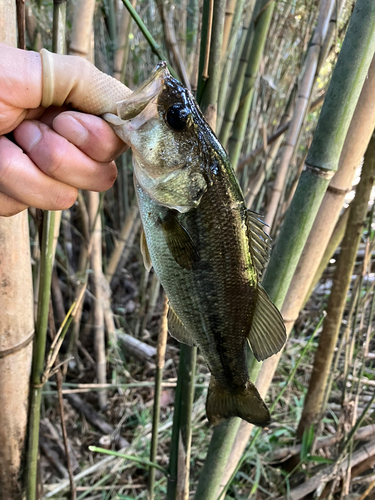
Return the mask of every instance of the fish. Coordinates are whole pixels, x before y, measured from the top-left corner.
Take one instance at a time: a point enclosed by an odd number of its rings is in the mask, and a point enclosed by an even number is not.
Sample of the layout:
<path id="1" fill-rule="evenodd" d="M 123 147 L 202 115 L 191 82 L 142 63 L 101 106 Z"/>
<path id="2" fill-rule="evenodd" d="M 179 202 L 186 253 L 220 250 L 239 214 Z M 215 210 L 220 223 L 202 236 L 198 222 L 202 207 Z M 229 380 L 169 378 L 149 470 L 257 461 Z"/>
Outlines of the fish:
<path id="1" fill-rule="evenodd" d="M 270 424 L 270 413 L 254 384 L 249 379 L 246 348 L 248 343 L 256 359 L 261 361 L 280 351 L 286 340 L 285 326 L 281 315 L 260 284 L 262 274 L 269 257 L 270 240 L 258 215 L 247 209 L 244 197 L 227 154 L 204 117 L 191 92 L 170 75 L 165 62 L 160 62 L 149 78 L 128 98 L 118 103 L 117 114 L 104 115 L 119 137 L 132 148 L 135 186 L 143 228 L 141 249 L 146 269 L 153 267 L 169 299 L 168 326 L 169 333 L 180 342 L 200 349 L 211 374 L 206 403 L 206 412 L 209 422 L 214 425 L 229 417 L 239 417 L 254 425 L 265 427 Z"/>

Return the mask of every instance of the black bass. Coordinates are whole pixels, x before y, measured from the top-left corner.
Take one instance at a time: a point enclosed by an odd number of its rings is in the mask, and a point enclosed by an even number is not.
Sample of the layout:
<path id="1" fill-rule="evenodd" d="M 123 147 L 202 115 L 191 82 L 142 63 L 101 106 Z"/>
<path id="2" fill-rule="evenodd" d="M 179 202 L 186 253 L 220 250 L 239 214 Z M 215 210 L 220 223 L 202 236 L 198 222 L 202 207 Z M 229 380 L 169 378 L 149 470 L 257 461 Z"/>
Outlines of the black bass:
<path id="1" fill-rule="evenodd" d="M 227 155 L 203 116 L 191 93 L 170 75 L 164 63 L 160 63 L 147 81 L 127 99 L 118 104 L 118 116 L 108 114 L 104 116 L 121 138 L 132 147 L 136 191 L 144 230 L 144 238 L 141 244 L 145 265 L 149 269 L 153 266 L 169 299 L 168 325 L 170 334 L 180 342 L 200 348 L 212 375 L 205 409 L 209 420 L 213 425 L 226 418 L 237 416 L 255 425 L 266 426 L 270 420 L 270 414 L 256 388 L 249 380 L 246 356 L 247 340 L 257 360 L 264 360 L 281 349 L 286 339 L 285 328 L 281 315 L 259 283 L 269 252 L 268 238 L 259 219 L 246 208 L 243 195 Z"/>

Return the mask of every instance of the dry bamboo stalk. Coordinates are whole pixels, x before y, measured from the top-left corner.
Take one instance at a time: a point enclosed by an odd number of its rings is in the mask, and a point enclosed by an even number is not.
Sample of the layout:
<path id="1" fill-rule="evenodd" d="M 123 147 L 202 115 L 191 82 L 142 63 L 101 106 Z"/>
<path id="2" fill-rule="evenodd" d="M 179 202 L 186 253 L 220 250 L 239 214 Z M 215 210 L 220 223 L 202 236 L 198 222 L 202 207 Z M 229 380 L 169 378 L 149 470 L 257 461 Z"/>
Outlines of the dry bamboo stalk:
<path id="1" fill-rule="evenodd" d="M 28 219 L 27 210 L 10 218 L 0 218 L 0 283 L 0 302 L 1 306 L 0 325 L 0 433 L 0 496 L 5 499 L 17 500 L 21 498 L 20 469 L 25 440 L 28 411 L 28 395 L 32 354 L 32 341 L 34 330 L 32 280 L 31 273 Z M 0 4 L 0 42 L 13 46 L 17 44 L 16 23 L 16 6 L 14 0 L 3 0 Z"/>
<path id="2" fill-rule="evenodd" d="M 0 319 L 0 438 L 0 490 L 5 498 L 17 500 L 20 496 L 20 486 L 18 482 L 25 437 L 28 411 L 28 393 L 32 354 L 32 342 L 34 331 L 32 286 L 30 260 L 27 210 L 10 218 L 0 218 L 0 280 L 2 284 L 0 291 L 1 314 Z"/>
<path id="3" fill-rule="evenodd" d="M 102 269 L 102 237 L 101 220 L 99 210 L 100 201 L 99 193 L 88 192 L 88 211 L 91 233 L 89 254 L 91 259 L 92 275 L 92 284 L 94 299 L 93 303 L 94 315 L 94 324 L 95 334 L 94 341 L 96 358 L 97 378 L 99 383 L 106 383 L 106 377 L 105 332 L 104 321 L 104 313 L 102 303 L 102 280 L 104 279 Z M 70 50 L 71 54 L 88 58 L 90 50 L 92 30 L 93 17 L 95 5 L 95 1 L 91 0 L 78 0 L 75 5 L 74 18 Z M 107 392 L 105 389 L 98 393 L 100 407 L 104 408 L 107 402 Z"/>
<path id="4" fill-rule="evenodd" d="M 223 54 L 226 52 L 229 40 L 229 36 L 230 36 L 233 19 L 236 4 L 236 0 L 227 0 L 226 8 L 225 13 L 225 18 L 223 35 L 222 48 L 221 53 Z"/>
<path id="5" fill-rule="evenodd" d="M 70 52 L 72 55 L 76 55 L 88 58 L 90 51 L 92 27 L 92 23 L 95 6 L 95 0 L 77 0 L 74 9 L 73 24 L 70 48 Z"/>
<path id="6" fill-rule="evenodd" d="M 345 210 L 341 215 L 334 228 L 331 236 L 326 247 L 323 257 L 322 257 L 318 268 L 307 292 L 301 309 L 303 308 L 321 277 L 323 272 L 326 268 L 335 251 L 339 245 L 344 235 L 349 214 L 350 206 L 345 209 Z"/>
<path id="7" fill-rule="evenodd" d="M 290 500 L 299 500 L 315 490 L 324 483 L 332 480 L 339 476 L 346 474 L 347 470 L 359 464 L 370 457 L 375 456 L 375 441 L 371 441 L 371 442 L 363 446 L 357 451 L 337 465 L 331 465 L 325 468 L 313 477 L 291 491 L 289 496 Z"/>
<path id="8" fill-rule="evenodd" d="M 105 337 L 102 284 L 103 275 L 102 270 L 102 230 L 100 212 L 100 204 L 99 193 L 88 191 L 90 224 L 92 232 L 91 241 L 91 247 L 92 289 L 94 297 L 93 305 L 94 311 L 94 329 L 95 335 L 94 339 L 96 360 L 97 378 L 99 383 L 106 383 L 106 365 L 105 342 Z M 104 408 L 107 403 L 107 390 L 98 392 L 100 408 Z"/>
<path id="9" fill-rule="evenodd" d="M 166 7 L 164 1 L 157 1 L 157 5 L 162 22 L 164 30 L 164 34 L 165 42 L 168 52 L 170 60 L 173 60 L 175 66 L 182 81 L 186 87 L 190 90 L 190 84 L 184 61 L 181 55 L 173 25 L 173 9 L 171 8 L 170 12 L 166 12 Z"/>
<path id="10" fill-rule="evenodd" d="M 320 54 L 321 48 L 326 35 L 334 4 L 334 0 L 323 0 L 321 4 L 318 20 L 314 35 L 307 54 L 305 65 L 306 69 L 299 88 L 298 95 L 292 120 L 287 133 L 285 149 L 278 168 L 277 176 L 275 181 L 272 195 L 264 221 L 271 227 L 274 221 L 287 176 L 288 170 L 299 136 L 304 120 L 310 98 Z"/>
<path id="11" fill-rule="evenodd" d="M 107 267 L 106 277 L 109 282 L 111 281 L 115 273 L 121 258 L 124 249 L 127 241 L 132 230 L 138 215 L 138 205 L 133 205 L 123 224 L 119 238 L 115 241 L 115 247 Z"/>
<path id="12" fill-rule="evenodd" d="M 127 47 L 131 23 L 131 17 L 129 12 L 123 4 L 122 7 L 119 24 L 118 35 L 118 47 L 115 53 L 114 58 L 114 64 L 113 77 L 121 81 L 122 79 L 122 70 L 126 47 Z M 135 7 L 135 5 L 132 6 Z"/>
<path id="13" fill-rule="evenodd" d="M 300 444 L 291 446 L 284 448 L 280 448 L 276 449 L 272 456 L 272 463 L 290 458 L 292 456 L 299 454 L 301 449 L 301 445 Z M 343 438 L 342 434 L 338 433 L 332 436 L 322 437 L 318 438 L 315 446 L 315 450 L 331 447 L 337 443 Z M 370 440 L 375 433 L 375 424 L 370 424 L 359 429 L 355 434 L 354 439 L 358 441 Z"/>
<path id="14" fill-rule="evenodd" d="M 348 292 L 352 273 L 359 244 L 363 231 L 363 223 L 367 215 L 368 202 L 375 177 L 375 136 L 373 136 L 366 153 L 360 182 L 357 187 L 355 198 L 352 203 L 345 235 L 342 242 L 340 255 L 337 260 L 337 264 L 333 280 L 333 284 L 327 307 L 327 316 L 324 322 L 323 330 L 320 336 L 319 343 L 315 356 L 313 370 L 305 399 L 303 411 L 296 435 L 302 437 L 304 431 L 311 424 L 315 423 L 317 416 L 321 411 L 324 390 L 329 374 L 335 346 L 336 345 L 345 306 L 346 296 Z"/>

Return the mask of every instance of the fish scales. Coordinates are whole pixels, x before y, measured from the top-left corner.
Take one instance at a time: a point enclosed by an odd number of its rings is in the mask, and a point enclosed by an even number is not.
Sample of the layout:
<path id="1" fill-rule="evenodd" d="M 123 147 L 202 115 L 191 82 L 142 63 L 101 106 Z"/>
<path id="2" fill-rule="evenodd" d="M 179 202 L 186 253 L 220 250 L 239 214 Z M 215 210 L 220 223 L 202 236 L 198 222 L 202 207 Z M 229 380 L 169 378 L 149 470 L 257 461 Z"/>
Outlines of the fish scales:
<path id="1" fill-rule="evenodd" d="M 147 269 L 153 266 L 169 298 L 170 308 L 168 319 L 170 334 L 182 342 L 199 347 L 212 375 L 206 405 L 207 415 L 211 423 L 216 424 L 222 419 L 237 416 L 257 425 L 267 426 L 271 417 L 255 386 L 249 381 L 246 356 L 246 341 L 248 340 L 256 358 L 262 360 L 279 351 L 286 340 L 285 328 L 280 314 L 259 284 L 262 268 L 268 256 L 268 241 L 261 222 L 246 208 L 244 198 L 227 155 L 201 113 L 192 95 L 173 78 L 162 63 L 140 88 L 118 106 L 118 117 L 111 115 L 104 116 L 120 137 L 132 147 L 136 191 L 144 230 L 141 247 Z"/>

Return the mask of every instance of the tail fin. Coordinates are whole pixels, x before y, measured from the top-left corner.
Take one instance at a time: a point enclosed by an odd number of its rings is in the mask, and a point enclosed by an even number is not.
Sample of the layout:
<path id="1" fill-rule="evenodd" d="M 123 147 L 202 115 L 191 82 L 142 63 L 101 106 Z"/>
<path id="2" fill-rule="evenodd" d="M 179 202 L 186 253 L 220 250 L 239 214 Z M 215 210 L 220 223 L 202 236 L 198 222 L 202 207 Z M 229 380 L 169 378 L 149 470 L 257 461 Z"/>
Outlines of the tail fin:
<path id="1" fill-rule="evenodd" d="M 239 417 L 252 424 L 262 427 L 266 427 L 270 422 L 270 413 L 254 384 L 248 381 L 244 388 L 231 392 L 227 390 L 212 376 L 211 377 L 206 404 L 207 418 L 212 425 L 218 424 L 221 420 L 232 417 Z"/>

